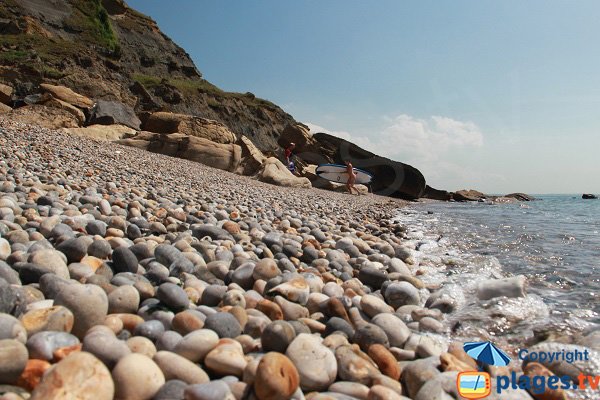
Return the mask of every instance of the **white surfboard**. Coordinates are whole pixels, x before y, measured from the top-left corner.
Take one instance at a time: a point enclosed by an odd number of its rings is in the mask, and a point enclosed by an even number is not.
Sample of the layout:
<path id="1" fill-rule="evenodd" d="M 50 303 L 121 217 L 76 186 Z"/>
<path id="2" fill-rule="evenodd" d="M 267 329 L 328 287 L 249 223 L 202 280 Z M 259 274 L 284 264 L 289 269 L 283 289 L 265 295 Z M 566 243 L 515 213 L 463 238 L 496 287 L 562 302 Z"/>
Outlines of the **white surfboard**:
<path id="1" fill-rule="evenodd" d="M 345 165 L 333 164 L 321 164 L 316 169 L 316 174 L 320 177 L 328 180 L 333 182 L 342 183 L 346 183 L 349 177 L 346 171 L 347 167 Z M 369 184 L 373 178 L 372 174 L 366 171 L 356 168 L 352 168 L 357 175 L 355 183 L 358 184 Z"/>

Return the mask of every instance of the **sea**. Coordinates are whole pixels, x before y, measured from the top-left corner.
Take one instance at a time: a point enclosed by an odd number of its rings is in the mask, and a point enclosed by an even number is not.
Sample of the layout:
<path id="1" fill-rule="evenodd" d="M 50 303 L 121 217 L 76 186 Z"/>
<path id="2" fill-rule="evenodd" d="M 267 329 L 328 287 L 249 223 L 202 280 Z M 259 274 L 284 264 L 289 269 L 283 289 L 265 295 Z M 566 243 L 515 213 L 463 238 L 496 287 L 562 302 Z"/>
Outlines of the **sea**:
<path id="1" fill-rule="evenodd" d="M 408 239 L 414 241 L 419 251 L 419 277 L 428 284 L 444 288 L 461 305 L 449 317 L 455 321 L 454 329 L 465 336 L 502 337 L 508 341 L 520 342 L 550 333 L 567 335 L 581 333 L 598 327 L 600 323 L 600 200 L 583 200 L 580 195 L 536 195 L 536 201 L 499 204 L 480 202 L 459 203 L 445 202 L 418 203 L 400 211 L 398 219 L 408 227 Z M 482 301 L 476 297 L 477 286 L 483 280 L 509 277 L 523 274 L 527 279 L 527 297 L 511 299 L 505 298 Z"/>

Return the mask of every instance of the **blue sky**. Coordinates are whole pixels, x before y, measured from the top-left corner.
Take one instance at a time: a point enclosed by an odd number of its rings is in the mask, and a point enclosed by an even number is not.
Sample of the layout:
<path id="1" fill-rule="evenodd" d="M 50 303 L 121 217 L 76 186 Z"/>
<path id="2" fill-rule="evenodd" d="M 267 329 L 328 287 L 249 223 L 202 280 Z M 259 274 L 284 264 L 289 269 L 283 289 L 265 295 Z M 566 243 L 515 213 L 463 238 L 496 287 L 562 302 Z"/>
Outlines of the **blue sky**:
<path id="1" fill-rule="evenodd" d="M 416 1 L 382 0 L 371 2 L 352 0 L 303 1 L 259 0 L 180 0 L 168 3 L 161 0 L 128 0 L 129 5 L 155 19 L 162 30 L 189 53 L 206 79 L 227 91 L 250 92 L 276 103 L 314 131 L 325 131 L 345 137 L 368 149 L 419 168 L 431 186 L 452 190 L 471 187 L 486 192 L 569 193 L 600 192 L 600 134 L 600 26 L 597 22 L 600 6 L 597 1 Z"/>

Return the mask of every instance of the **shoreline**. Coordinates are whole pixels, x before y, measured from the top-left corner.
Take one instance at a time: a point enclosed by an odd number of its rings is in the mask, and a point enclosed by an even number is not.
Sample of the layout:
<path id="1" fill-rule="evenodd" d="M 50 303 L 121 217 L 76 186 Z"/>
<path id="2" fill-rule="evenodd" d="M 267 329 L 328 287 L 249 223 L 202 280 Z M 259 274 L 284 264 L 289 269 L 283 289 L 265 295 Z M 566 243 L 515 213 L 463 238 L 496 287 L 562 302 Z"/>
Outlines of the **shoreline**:
<path id="1" fill-rule="evenodd" d="M 81 384 L 73 374 L 65 374 L 59 384 L 56 373 L 31 372 L 41 383 L 22 375 L 37 356 L 59 371 L 70 361 L 80 369 L 103 370 L 91 377 L 100 392 L 134 396 L 129 390 L 149 390 L 137 386 L 131 370 L 156 371 L 155 393 L 171 391 L 166 382 L 179 379 L 178 395 L 184 392 L 191 398 L 211 390 L 237 399 L 264 387 L 292 398 L 320 399 L 318 392 L 337 398 L 363 398 L 370 397 L 423 399 L 437 389 L 455 397 L 457 391 L 448 385 L 459 371 L 475 368 L 455 340 L 452 312 L 459 306 L 433 277 L 433 258 L 426 254 L 428 242 L 414 236 L 410 226 L 393 221 L 409 202 L 372 195 L 354 196 L 321 190 L 278 187 L 196 163 L 106 142 L 101 142 L 0 119 L 1 178 L 0 189 L 0 288 L 3 292 L 1 322 L 13 328 L 2 334 L 0 346 L 9 346 L 25 360 L 13 363 L 5 381 L 17 393 L 26 386 L 36 399 L 50 396 L 57 385 L 76 392 Z M 495 298 L 521 289 L 521 281 L 503 285 L 499 279 L 485 283 L 483 292 Z M 261 367 L 284 368 L 285 379 L 259 373 Z M 59 313 L 66 322 L 57 329 L 49 323 Z M 528 393 L 517 389 L 515 397 L 529 399 Z M 304 357 L 307 351 L 322 355 L 316 359 Z"/>

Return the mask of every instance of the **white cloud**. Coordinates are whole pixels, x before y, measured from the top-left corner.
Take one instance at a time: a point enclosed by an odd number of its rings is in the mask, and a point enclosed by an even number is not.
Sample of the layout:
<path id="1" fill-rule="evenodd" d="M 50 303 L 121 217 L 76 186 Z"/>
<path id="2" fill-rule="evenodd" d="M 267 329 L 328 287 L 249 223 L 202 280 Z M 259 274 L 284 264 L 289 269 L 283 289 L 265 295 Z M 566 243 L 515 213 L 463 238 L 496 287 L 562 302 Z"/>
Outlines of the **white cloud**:
<path id="1" fill-rule="evenodd" d="M 459 185 L 458 180 L 465 182 L 478 181 L 482 179 L 481 173 L 458 161 L 453 153 L 466 149 L 472 151 L 483 147 L 484 137 L 479 127 L 473 122 L 456 120 L 448 117 L 438 116 L 433 116 L 427 119 L 420 119 L 405 114 L 386 119 L 387 124 L 379 134 L 371 136 L 356 135 L 346 131 L 332 131 L 313 123 L 307 123 L 312 133 L 323 132 L 348 140 L 374 153 L 396 160 L 410 164 L 421 170 L 430 184 L 451 189 L 448 185 Z"/>

